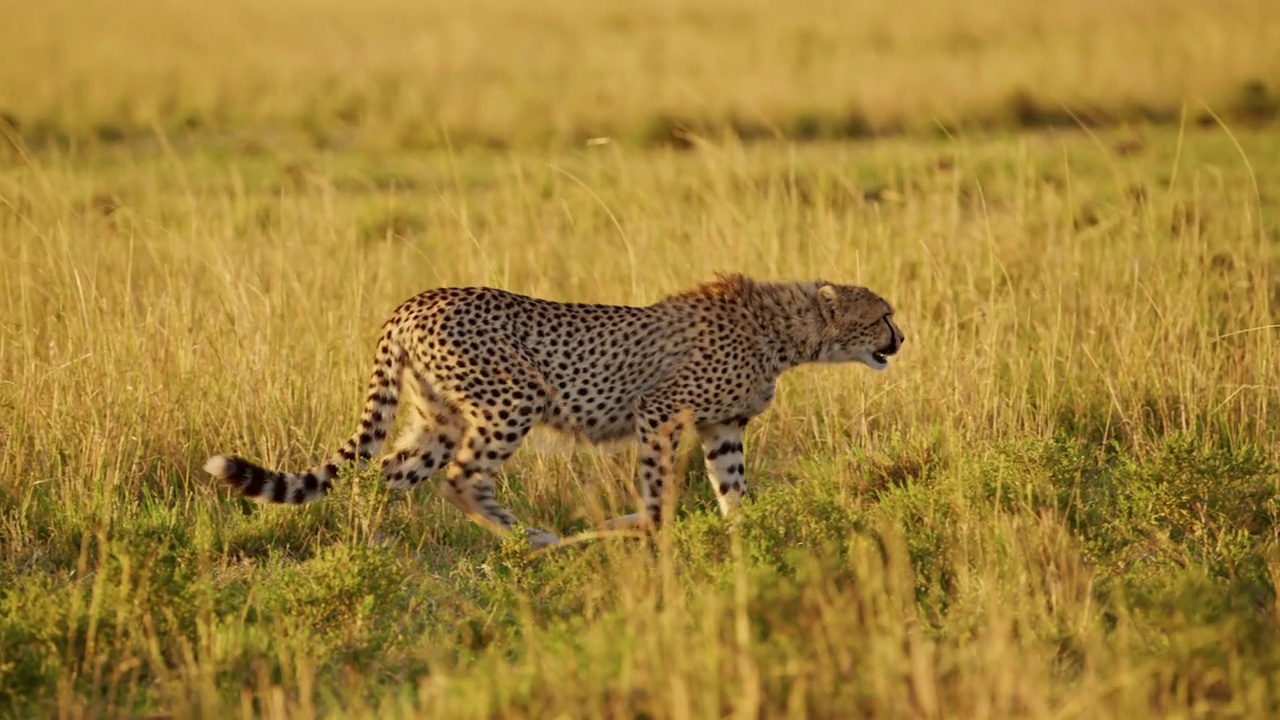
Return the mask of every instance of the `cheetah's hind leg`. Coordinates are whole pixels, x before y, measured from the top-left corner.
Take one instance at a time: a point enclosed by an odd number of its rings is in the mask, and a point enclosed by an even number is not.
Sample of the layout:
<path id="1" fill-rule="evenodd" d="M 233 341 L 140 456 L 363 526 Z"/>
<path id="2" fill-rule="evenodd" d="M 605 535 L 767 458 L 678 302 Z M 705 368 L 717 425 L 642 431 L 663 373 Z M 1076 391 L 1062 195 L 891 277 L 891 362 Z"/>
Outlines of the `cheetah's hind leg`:
<path id="1" fill-rule="evenodd" d="M 446 468 L 444 481 L 440 487 L 444 496 L 471 520 L 499 535 L 507 535 L 520 523 L 509 510 L 496 501 L 494 484 L 497 471 L 515 451 L 532 427 L 532 420 L 523 415 L 512 415 L 504 422 L 497 424 L 486 424 L 481 413 L 469 413 L 471 422 L 462 435 L 453 459 Z M 536 550 L 559 542 L 560 538 L 554 534 L 538 528 L 526 526 L 530 545 Z"/>
<path id="2" fill-rule="evenodd" d="M 406 426 L 396 440 L 391 451 L 382 461 L 382 476 L 393 489 L 407 491 L 430 477 L 453 460 L 464 430 L 462 419 L 457 410 L 449 406 L 438 396 L 431 392 L 425 382 L 414 373 L 407 373 L 406 380 L 409 390 L 405 395 L 411 398 Z"/>

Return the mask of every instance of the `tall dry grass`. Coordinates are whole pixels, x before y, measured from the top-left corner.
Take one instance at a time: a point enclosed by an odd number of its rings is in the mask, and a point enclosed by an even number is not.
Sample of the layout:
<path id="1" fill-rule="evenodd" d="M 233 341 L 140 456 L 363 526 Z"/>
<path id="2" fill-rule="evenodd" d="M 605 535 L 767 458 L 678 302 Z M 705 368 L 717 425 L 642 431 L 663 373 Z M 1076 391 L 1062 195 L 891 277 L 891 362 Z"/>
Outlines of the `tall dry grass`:
<path id="1" fill-rule="evenodd" d="M 1279 712 L 1276 585 L 1280 432 L 1280 232 L 1275 219 L 1280 150 L 1272 132 L 1192 120 L 1240 97 L 1263 118 L 1275 99 L 1277 14 L 1267 2 L 1106 3 L 722 4 L 269 3 L 99 5 L 62 1 L 0 6 L 0 107 L 10 127 L 0 164 L 0 713 L 39 717 L 1143 717 L 1270 716 Z M 755 495 L 736 525 L 723 524 L 694 454 L 678 520 L 652 544 L 588 543 L 531 558 L 519 542 L 499 543 L 426 489 L 401 498 L 364 476 L 310 508 L 256 509 L 213 486 L 198 468 L 211 453 L 232 451 L 291 468 L 313 462 L 352 429 L 378 323 L 405 297 L 433 285 L 488 284 L 552 299 L 643 304 L 719 271 L 864 282 L 894 302 L 908 342 L 888 373 L 813 367 L 785 376 L 774 408 L 749 431 L 747 469 Z M 512 460 L 500 491 L 522 519 L 570 533 L 627 498 L 634 456 L 530 444 Z M 777 129 L 787 136 L 855 135 L 869 127 L 945 125 L 949 135 L 859 143 L 688 142 L 686 152 L 561 142 L 599 135 L 658 141 L 679 120 Z M 1011 112 L 1022 125 L 1053 119 L 1055 103 L 1124 116 L 1137 105 L 1185 124 L 978 138 L 963 126 Z M 492 152 L 476 145 L 549 142 L 559 149 Z"/>
<path id="2" fill-rule="evenodd" d="M 462 3 L 412 2 L 408 0 L 187 3 L 139 0 L 125 6 L 69 0 L 6 4 L 0 10 L 0 107 L 32 141 L 117 140 L 161 130 L 304 131 L 314 142 L 401 146 L 442 143 L 447 132 L 454 143 L 561 142 L 605 135 L 656 141 L 676 122 L 721 125 L 796 136 L 842 136 L 877 129 L 952 127 L 970 122 L 1028 124 L 1064 117 L 1061 106 L 1116 118 L 1156 116 L 1174 120 L 1183 101 L 1274 116 L 1280 104 L 1280 13 L 1269 0 L 1032 2 L 1025 0 L 848 3 L 816 0 L 786 3 L 699 0 L 695 3 L 558 0 L 531 5 L 489 0 Z"/>
<path id="3" fill-rule="evenodd" d="M 1172 716 L 1274 710 L 1274 509 L 1280 268 L 1268 189 L 1279 173 L 1269 135 L 1149 134 L 1141 152 L 1116 156 L 1112 138 L 1043 135 L 1002 142 L 893 143 L 796 148 L 707 146 L 694 153 L 632 152 L 609 145 L 550 157 L 458 153 L 392 157 L 292 153 L 228 160 L 220 153 L 107 152 L 90 162 L 45 155 L 0 177 L 0 224 L 9 250 L 0 262 L 0 573 L 0 702 L 25 714 L 311 715 L 469 717 L 797 716 L 1024 717 Z M 210 453 L 232 450 L 288 467 L 310 462 L 350 430 L 378 322 L 403 297 L 431 285 L 485 283 L 556 299 L 644 303 L 724 269 L 770 278 L 819 276 L 870 285 L 896 303 L 909 342 L 888 374 L 824 367 L 786 376 L 775 409 L 750 431 L 748 469 L 758 496 L 734 534 L 719 522 L 699 474 L 686 483 L 687 511 L 656 551 L 600 543 L 534 560 L 468 524 L 428 491 L 390 502 L 376 482 L 356 482 L 315 508 L 255 511 L 215 489 L 197 469 Z M 530 449 L 516 456 L 504 493 L 522 518 L 568 531 L 585 526 L 584 510 L 625 499 L 631 457 Z"/>

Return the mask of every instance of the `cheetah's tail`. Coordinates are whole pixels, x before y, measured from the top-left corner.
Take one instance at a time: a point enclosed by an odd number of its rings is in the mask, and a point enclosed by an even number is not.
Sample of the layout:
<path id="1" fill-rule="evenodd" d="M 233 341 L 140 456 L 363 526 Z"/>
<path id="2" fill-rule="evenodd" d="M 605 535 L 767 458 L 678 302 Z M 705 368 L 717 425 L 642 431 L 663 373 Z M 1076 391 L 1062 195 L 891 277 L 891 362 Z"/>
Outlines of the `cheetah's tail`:
<path id="1" fill-rule="evenodd" d="M 338 451 L 325 462 L 302 473 L 290 473 L 270 470 L 237 456 L 217 455 L 210 458 L 203 467 L 205 471 L 239 491 L 241 495 L 259 502 L 282 504 L 305 504 L 319 499 L 330 491 L 341 467 L 356 460 L 362 470 L 383 445 L 394 423 L 399 399 L 401 379 L 405 358 L 404 350 L 394 341 L 391 327 L 385 327 L 377 348 L 365 406 L 357 431 Z"/>

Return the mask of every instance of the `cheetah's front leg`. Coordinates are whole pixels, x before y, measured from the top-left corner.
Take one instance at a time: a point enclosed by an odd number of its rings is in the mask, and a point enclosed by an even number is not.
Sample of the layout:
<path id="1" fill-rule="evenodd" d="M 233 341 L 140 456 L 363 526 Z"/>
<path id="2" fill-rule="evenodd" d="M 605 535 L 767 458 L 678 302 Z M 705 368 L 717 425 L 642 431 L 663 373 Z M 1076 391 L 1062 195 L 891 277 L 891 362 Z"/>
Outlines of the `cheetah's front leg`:
<path id="1" fill-rule="evenodd" d="M 643 511 L 606 520 L 604 527 L 608 529 L 619 529 L 646 526 L 653 530 L 660 527 L 664 518 L 664 505 L 674 485 L 676 464 L 681 434 L 681 418 L 668 408 L 649 406 L 641 408 L 637 415 L 638 441 L 638 481 Z"/>
<path id="2" fill-rule="evenodd" d="M 706 469 L 718 501 L 722 516 L 728 517 L 740 506 L 747 493 L 744 459 L 744 442 L 745 420 L 736 419 L 727 423 L 700 428 L 699 432 L 704 450 Z M 648 513 L 634 513 L 607 520 L 604 527 L 608 529 L 624 529 L 645 525 L 647 520 L 654 517 L 652 508 L 657 506 L 660 520 L 662 489 L 671 482 L 663 479 L 663 474 L 648 472 L 661 466 L 661 447 L 648 444 L 642 440 L 640 455 L 642 491 Z M 656 489 L 656 505 L 649 504 L 654 495 Z M 673 451 L 670 468 L 674 469 L 674 453 Z M 678 430 L 674 449 L 678 447 Z M 654 460 L 657 464 L 650 464 L 648 460 Z"/>
<path id="3" fill-rule="evenodd" d="M 736 420 L 728 423 L 714 425 L 698 429 L 704 449 L 706 470 L 719 504 L 722 515 L 727 517 L 739 507 L 747 491 L 744 461 L 744 441 L 745 420 Z"/>

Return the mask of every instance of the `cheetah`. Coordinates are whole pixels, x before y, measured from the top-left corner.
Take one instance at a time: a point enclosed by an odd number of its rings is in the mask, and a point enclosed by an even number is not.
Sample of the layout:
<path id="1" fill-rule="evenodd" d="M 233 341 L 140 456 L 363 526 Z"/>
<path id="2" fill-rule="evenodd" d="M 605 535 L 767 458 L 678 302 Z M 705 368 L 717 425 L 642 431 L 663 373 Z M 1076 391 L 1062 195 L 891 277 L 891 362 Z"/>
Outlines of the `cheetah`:
<path id="1" fill-rule="evenodd" d="M 204 470 L 244 496 L 262 502 L 302 505 L 327 495 L 344 465 L 366 468 L 391 433 L 400 407 L 408 417 L 380 466 L 383 479 L 396 490 L 408 490 L 443 470 L 439 491 L 467 517 L 501 536 L 512 532 L 518 520 L 495 499 L 495 475 L 536 425 L 592 443 L 638 440 L 638 487 L 642 511 L 609 520 L 606 528 L 640 527 L 651 531 L 662 524 L 664 488 L 672 488 L 682 430 L 694 429 L 701 440 L 707 470 L 722 516 L 730 516 L 748 494 L 744 466 L 744 432 L 749 422 L 770 406 L 780 374 L 801 364 L 857 362 L 882 371 L 905 340 L 888 302 L 867 288 L 819 281 L 763 282 L 733 273 L 643 306 L 559 303 L 487 287 L 433 288 L 406 300 L 382 325 L 362 417 L 356 432 L 329 460 L 302 473 L 274 472 L 235 455 L 210 457 Z M 556 534 L 530 527 L 527 538 L 535 550 L 560 542 Z"/>

